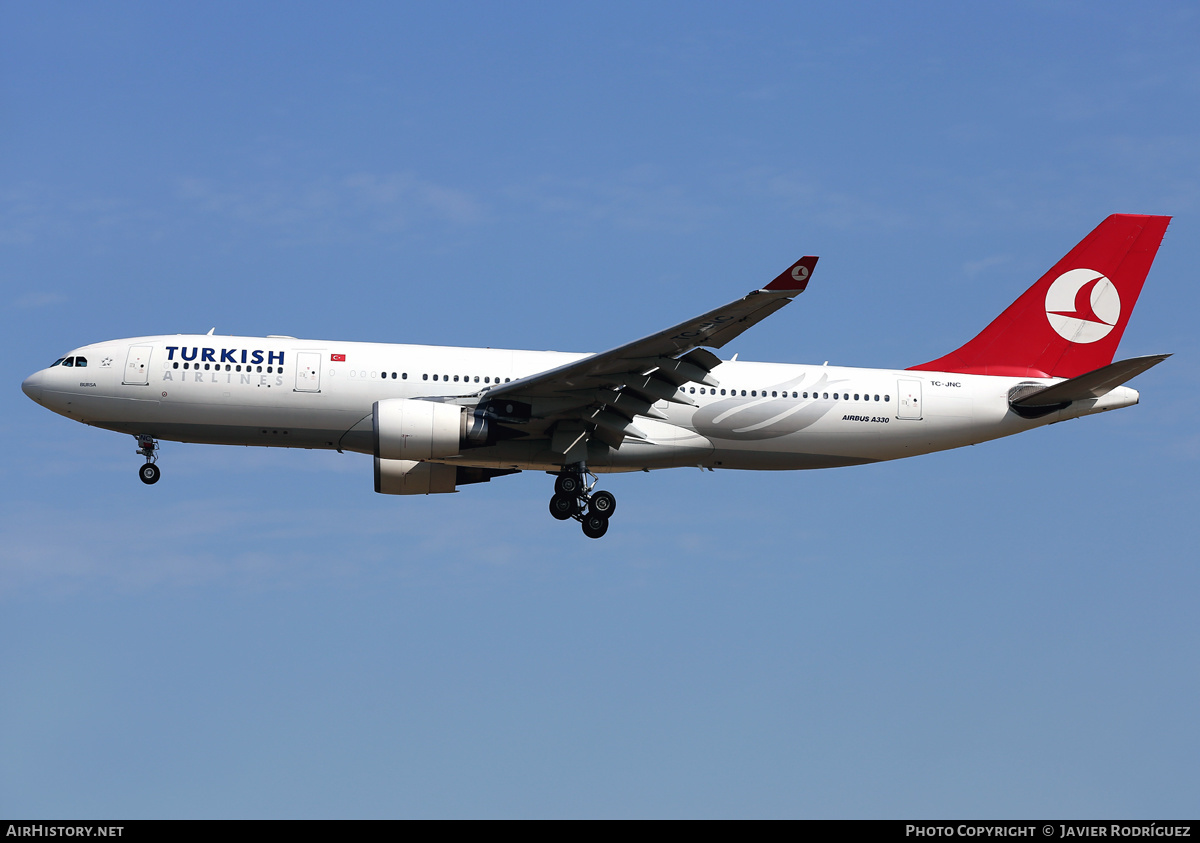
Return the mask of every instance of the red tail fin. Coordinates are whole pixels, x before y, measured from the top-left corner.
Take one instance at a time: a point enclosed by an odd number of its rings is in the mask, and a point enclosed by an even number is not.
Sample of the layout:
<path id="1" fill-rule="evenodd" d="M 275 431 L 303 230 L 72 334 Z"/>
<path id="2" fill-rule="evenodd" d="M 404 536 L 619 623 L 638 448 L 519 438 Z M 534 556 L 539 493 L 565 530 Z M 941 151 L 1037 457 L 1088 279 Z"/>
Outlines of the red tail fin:
<path id="1" fill-rule="evenodd" d="M 910 369 L 1024 377 L 1074 377 L 1110 364 L 1171 217 L 1166 216 L 1112 215 L 1105 220 L 975 338 L 946 356 Z"/>

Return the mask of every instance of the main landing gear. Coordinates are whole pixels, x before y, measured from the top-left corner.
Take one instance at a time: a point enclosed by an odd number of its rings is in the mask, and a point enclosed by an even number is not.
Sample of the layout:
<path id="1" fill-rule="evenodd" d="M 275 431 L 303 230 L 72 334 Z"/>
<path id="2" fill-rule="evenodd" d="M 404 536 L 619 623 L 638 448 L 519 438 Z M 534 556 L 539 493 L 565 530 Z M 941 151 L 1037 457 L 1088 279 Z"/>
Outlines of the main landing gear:
<path id="1" fill-rule="evenodd" d="M 159 445 L 155 439 L 148 435 L 137 435 L 137 440 L 140 448 L 135 453 L 145 457 L 146 462 L 139 470 L 139 477 L 145 485 L 154 485 L 160 478 L 161 473 L 156 464 Z"/>
<path id="2" fill-rule="evenodd" d="M 597 481 L 594 475 L 588 474 L 591 479 L 590 485 L 584 480 L 585 468 L 567 470 L 557 475 L 554 495 L 551 499 L 549 507 L 551 515 L 558 520 L 574 519 L 581 522 L 584 535 L 597 540 L 607 532 L 609 519 L 615 510 L 616 500 L 611 493 L 603 490 L 590 493 Z"/>

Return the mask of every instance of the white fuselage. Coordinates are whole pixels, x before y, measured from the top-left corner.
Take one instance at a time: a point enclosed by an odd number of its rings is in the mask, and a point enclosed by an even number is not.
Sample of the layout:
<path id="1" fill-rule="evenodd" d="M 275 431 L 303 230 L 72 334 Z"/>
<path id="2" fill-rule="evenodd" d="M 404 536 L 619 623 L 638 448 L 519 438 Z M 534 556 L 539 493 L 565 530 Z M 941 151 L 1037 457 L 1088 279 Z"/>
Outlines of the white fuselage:
<path id="1" fill-rule="evenodd" d="M 373 453 L 372 406 L 389 398 L 431 398 L 472 405 L 489 389 L 587 356 L 556 352 L 173 334 L 111 341 L 78 348 L 68 358 L 85 358 L 86 367 L 57 365 L 32 375 L 22 386 L 30 397 L 59 414 L 100 428 L 182 442 L 332 449 Z M 685 384 L 677 395 L 695 404 L 660 401 L 654 407 L 666 420 L 638 416 L 633 423 L 646 438 L 627 438 L 617 450 L 594 444 L 587 465 L 598 472 L 689 466 L 746 469 L 796 469 L 830 467 L 894 459 L 986 441 L 1062 420 L 1138 403 L 1138 392 L 1126 386 L 1035 419 L 1021 418 L 1008 407 L 1009 390 L 1021 383 L 1051 384 L 1059 381 L 917 371 L 745 362 L 724 362 L 710 372 L 718 387 Z M 563 463 L 542 434 L 471 448 L 440 462 L 488 468 L 556 470 Z M 555 407 L 533 405 L 534 416 L 551 414 Z"/>

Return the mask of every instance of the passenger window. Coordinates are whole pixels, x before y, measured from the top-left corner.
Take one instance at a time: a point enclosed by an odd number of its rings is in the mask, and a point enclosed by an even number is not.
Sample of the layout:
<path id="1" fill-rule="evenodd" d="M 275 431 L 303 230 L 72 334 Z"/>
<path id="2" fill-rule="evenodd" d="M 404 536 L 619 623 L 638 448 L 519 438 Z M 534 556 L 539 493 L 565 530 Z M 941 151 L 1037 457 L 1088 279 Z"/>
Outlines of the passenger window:
<path id="1" fill-rule="evenodd" d="M 747 395 L 746 390 L 741 390 L 741 396 L 744 397 Z"/>
<path id="2" fill-rule="evenodd" d="M 722 396 L 726 395 L 726 389 L 722 388 L 720 391 L 720 393 Z"/>
<path id="3" fill-rule="evenodd" d="M 824 400 L 829 398 L 829 393 L 823 393 Z M 835 397 L 836 399 L 836 395 L 835 393 Z"/>
<path id="4" fill-rule="evenodd" d="M 173 369 L 177 369 L 179 368 L 179 364 L 177 361 L 172 364 Z"/>
<path id="5" fill-rule="evenodd" d="M 777 392 L 773 390 L 772 393 L 772 397 L 778 397 L 777 394 Z"/>
<path id="6" fill-rule="evenodd" d="M 436 374 L 433 375 L 433 380 L 436 381 L 438 381 L 438 375 Z"/>
<path id="7" fill-rule="evenodd" d="M 427 380 L 426 381 L 429 379 L 429 375 L 426 373 L 422 375 L 423 380 Z"/>
<path id="8" fill-rule="evenodd" d="M 890 401 L 890 396 L 885 394 L 884 397 L 884 401 Z"/>
<path id="9" fill-rule="evenodd" d="M 407 380 L 407 373 L 405 372 L 403 373 L 402 374 L 401 379 Z"/>
<path id="10" fill-rule="evenodd" d="M 875 394 L 874 397 L 874 401 L 878 402 L 879 400 L 880 402 L 880 396 L 877 394 Z"/>
<path id="11" fill-rule="evenodd" d="M 459 377 L 460 376 L 456 375 L 454 377 L 454 382 L 458 382 L 459 381 Z"/>
<path id="12" fill-rule="evenodd" d="M 857 394 L 854 394 L 854 400 L 857 401 L 859 400 L 859 394 L 855 393 Z"/>
<path id="13" fill-rule="evenodd" d="M 694 387 L 692 387 L 688 389 L 691 394 L 695 394 L 695 390 L 696 391 Z"/>

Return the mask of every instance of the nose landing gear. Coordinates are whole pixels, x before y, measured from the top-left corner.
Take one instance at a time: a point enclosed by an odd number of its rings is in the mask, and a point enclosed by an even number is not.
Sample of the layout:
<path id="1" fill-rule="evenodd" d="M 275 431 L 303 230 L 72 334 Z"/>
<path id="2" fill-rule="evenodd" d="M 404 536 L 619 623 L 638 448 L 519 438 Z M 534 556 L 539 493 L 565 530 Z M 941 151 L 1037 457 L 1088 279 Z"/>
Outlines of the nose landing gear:
<path id="1" fill-rule="evenodd" d="M 156 464 L 159 445 L 155 439 L 148 435 L 137 435 L 137 440 L 140 448 L 134 453 L 145 457 L 146 462 L 139 470 L 139 478 L 145 485 L 154 485 L 160 478 L 161 472 Z"/>
<path id="2" fill-rule="evenodd" d="M 559 520 L 575 519 L 581 523 L 584 534 L 590 538 L 600 538 L 607 532 L 609 519 L 615 510 L 616 504 L 615 496 L 606 491 L 591 492 L 598 479 L 587 471 L 585 466 L 580 465 L 566 470 L 556 476 L 555 493 L 551 499 L 549 508 L 552 516 Z M 585 479 L 585 475 L 591 479 L 590 484 Z"/>

